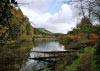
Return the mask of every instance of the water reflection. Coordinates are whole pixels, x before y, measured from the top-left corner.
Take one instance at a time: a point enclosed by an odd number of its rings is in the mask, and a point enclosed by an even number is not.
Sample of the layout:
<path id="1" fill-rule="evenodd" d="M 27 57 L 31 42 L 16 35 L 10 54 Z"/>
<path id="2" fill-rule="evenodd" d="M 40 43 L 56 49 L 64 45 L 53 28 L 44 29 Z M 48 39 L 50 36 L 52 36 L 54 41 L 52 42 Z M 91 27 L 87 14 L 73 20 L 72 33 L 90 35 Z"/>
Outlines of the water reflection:
<path id="1" fill-rule="evenodd" d="M 42 43 L 44 42 L 41 43 L 37 43 L 31 50 L 32 51 L 64 51 L 65 50 L 63 45 L 62 45 L 57 41 L 49 41 L 47 42 Z M 26 63 L 25 67 L 21 68 L 20 71 L 35 71 L 33 70 L 35 69 L 39 69 L 41 66 L 41 68 L 46 67 L 44 66 L 48 63 L 44 62 L 39 61 L 41 62 L 36 62 L 38 61 L 28 59 L 28 61 Z M 30 58 L 32 58 L 33 57 L 34 59 L 34 53 L 30 53 Z M 34 68 L 34 69 L 33 69 L 33 68 Z"/>
<path id="2" fill-rule="evenodd" d="M 50 42 L 46 42 L 41 44 L 37 44 L 32 50 L 33 51 L 64 51 L 64 46 L 60 44 L 58 43 L 60 42 L 54 41 L 48 41 Z"/>
<path id="3" fill-rule="evenodd" d="M 26 46 L 22 44 L 18 46 L 14 45 L 16 44 L 9 45 L 5 45 L 1 47 L 0 45 L 0 71 L 19 71 L 22 66 L 23 66 L 26 61 L 26 58 L 28 58 L 28 54 L 27 56 L 28 51 L 30 48 L 29 47 L 32 47 L 30 43 L 28 44 L 29 43 L 25 44 L 28 45 Z M 28 46 L 28 48 L 26 47 Z"/>

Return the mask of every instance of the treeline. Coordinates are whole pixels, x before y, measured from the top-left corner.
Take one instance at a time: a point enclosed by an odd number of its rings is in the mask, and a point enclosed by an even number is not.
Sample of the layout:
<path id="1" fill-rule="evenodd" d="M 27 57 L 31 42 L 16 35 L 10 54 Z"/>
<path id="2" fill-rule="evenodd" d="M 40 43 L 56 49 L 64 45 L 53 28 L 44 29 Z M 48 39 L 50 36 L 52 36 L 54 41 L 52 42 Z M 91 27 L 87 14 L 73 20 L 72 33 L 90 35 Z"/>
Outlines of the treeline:
<path id="1" fill-rule="evenodd" d="M 80 23 L 75 26 L 77 27 L 72 29 L 74 30 L 68 32 L 68 33 L 63 35 L 63 34 L 58 36 L 58 39 L 63 43 L 64 42 L 65 43 L 69 43 L 67 44 L 72 43 L 76 42 L 75 43 L 77 42 L 79 44 L 84 44 L 88 45 L 86 44 L 92 45 L 94 43 L 95 44 L 98 40 L 99 36 L 98 32 L 99 34 L 98 28 L 99 30 L 100 25 L 93 25 L 91 21 L 90 22 L 89 18 L 85 17 L 83 18 L 82 19 Z"/>

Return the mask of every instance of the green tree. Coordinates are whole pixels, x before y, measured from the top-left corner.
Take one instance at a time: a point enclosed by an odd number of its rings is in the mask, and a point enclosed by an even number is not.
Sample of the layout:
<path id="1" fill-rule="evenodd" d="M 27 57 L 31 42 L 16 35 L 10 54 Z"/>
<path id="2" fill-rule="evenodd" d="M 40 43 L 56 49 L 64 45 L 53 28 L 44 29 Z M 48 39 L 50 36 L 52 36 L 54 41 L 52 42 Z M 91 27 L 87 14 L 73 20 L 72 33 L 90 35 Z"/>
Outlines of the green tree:
<path id="1" fill-rule="evenodd" d="M 31 28 L 29 27 L 31 26 L 30 23 L 27 23 L 26 26 L 26 34 L 29 35 L 30 35 Z"/>
<path id="2" fill-rule="evenodd" d="M 76 31 L 79 32 L 83 33 L 87 33 L 87 38 L 90 39 L 89 36 L 92 32 L 93 34 L 93 26 L 89 18 L 85 17 L 84 18 L 83 17 L 81 21 L 77 26 Z"/>

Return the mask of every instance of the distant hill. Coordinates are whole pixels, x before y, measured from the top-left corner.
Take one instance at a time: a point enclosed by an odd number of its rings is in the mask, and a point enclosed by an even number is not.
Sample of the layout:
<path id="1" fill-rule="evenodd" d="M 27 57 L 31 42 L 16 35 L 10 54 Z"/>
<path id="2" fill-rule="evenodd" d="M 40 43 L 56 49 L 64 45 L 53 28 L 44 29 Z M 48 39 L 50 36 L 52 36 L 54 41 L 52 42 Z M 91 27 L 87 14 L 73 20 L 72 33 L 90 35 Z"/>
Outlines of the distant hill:
<path id="1" fill-rule="evenodd" d="M 34 28 L 34 34 L 36 35 L 40 34 L 45 35 L 52 35 L 53 33 L 43 28 Z"/>

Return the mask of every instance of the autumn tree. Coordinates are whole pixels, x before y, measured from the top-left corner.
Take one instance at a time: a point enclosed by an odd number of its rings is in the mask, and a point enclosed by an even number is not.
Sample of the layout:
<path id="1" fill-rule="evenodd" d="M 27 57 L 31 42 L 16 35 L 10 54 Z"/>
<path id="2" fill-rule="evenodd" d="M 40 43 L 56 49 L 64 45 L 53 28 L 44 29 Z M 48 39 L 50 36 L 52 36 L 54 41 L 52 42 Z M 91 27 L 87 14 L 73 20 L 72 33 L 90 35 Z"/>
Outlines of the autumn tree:
<path id="1" fill-rule="evenodd" d="M 1 33 L 0 38 L 4 40 L 5 40 L 8 35 L 6 34 L 11 34 L 12 36 L 12 28 L 11 27 L 9 17 L 10 19 L 12 15 L 10 11 L 10 7 L 11 7 L 8 2 L 7 0 L 1 0 L 0 5 L 0 15 L 1 13 L 0 18 L 0 26 L 1 26 L 0 30 L 1 28 L 0 35 Z M 5 29 L 1 27 L 3 27 L 7 28 Z"/>
<path id="2" fill-rule="evenodd" d="M 10 0 L 0 0 L 0 43 L 4 42 L 2 43 L 4 43 L 8 40 L 14 39 L 12 38 L 14 37 L 13 32 L 15 27 L 13 26 L 11 22 L 11 17 L 12 19 L 13 15 L 11 11 L 11 10 L 13 7 L 11 4 Z M 15 6 L 15 3 L 11 3 L 14 4 Z M 16 1 L 15 0 L 15 2 L 16 2 Z"/>

